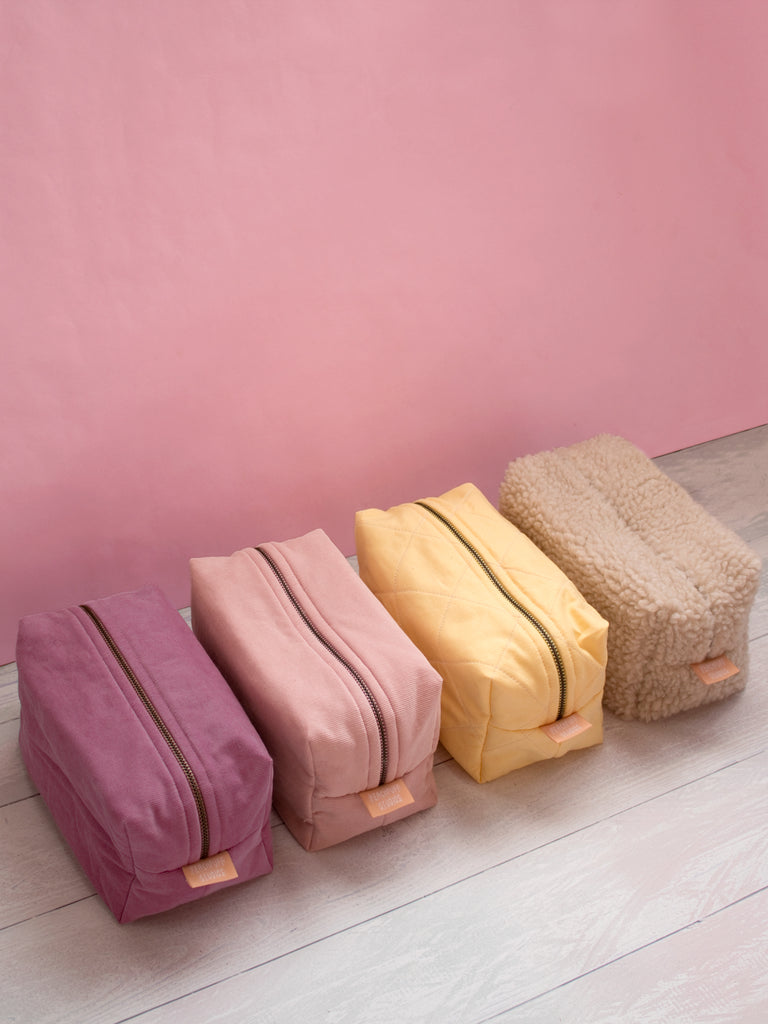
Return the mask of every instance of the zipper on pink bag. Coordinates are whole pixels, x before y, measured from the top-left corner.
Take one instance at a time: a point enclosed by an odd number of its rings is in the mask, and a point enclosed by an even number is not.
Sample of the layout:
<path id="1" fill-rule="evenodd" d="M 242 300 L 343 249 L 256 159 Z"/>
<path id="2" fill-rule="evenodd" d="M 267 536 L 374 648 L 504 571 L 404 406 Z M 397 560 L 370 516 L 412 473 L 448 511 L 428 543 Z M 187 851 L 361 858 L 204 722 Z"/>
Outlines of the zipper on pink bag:
<path id="1" fill-rule="evenodd" d="M 381 753 L 379 787 L 385 784 L 387 775 L 389 756 L 387 735 L 383 714 L 369 686 L 356 670 L 321 632 L 311 620 L 291 589 L 278 565 L 264 549 L 257 547 L 255 549 L 267 563 L 292 606 L 305 626 L 326 651 L 344 667 L 357 683 L 366 699 L 375 719 L 379 736 Z"/>

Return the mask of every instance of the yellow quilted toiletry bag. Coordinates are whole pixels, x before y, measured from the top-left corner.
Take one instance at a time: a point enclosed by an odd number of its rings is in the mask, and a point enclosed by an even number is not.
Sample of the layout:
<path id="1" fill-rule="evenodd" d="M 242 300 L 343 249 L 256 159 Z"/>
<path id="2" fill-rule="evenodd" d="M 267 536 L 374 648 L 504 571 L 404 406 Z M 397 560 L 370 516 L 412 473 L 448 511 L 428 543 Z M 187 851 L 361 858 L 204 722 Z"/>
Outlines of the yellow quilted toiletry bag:
<path id="1" fill-rule="evenodd" d="M 605 675 L 608 624 L 583 597 L 562 571 L 510 522 L 505 519 L 473 484 L 467 483 L 439 497 L 399 505 L 388 510 L 368 509 L 356 513 L 356 543 L 360 576 L 443 678 L 440 741 L 452 756 L 478 782 L 489 781 L 525 765 L 602 741 L 602 699 Z"/>

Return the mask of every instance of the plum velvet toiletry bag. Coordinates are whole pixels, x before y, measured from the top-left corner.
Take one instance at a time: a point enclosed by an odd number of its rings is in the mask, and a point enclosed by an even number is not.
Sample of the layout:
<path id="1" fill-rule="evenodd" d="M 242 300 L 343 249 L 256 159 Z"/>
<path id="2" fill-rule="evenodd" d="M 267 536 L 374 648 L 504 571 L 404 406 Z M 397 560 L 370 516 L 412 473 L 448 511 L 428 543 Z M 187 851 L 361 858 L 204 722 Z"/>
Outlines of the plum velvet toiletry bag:
<path id="1" fill-rule="evenodd" d="M 356 545 L 361 577 L 443 677 L 441 743 L 477 782 L 486 782 L 538 760 L 562 756 L 566 752 L 602 742 L 602 696 L 605 673 L 607 624 L 560 570 L 527 537 L 505 520 L 473 484 L 465 484 L 439 497 L 399 505 L 387 510 L 369 509 L 356 513 Z"/>
<path id="2" fill-rule="evenodd" d="M 360 580 L 350 563 L 319 528 L 299 538 L 240 550 L 230 556 L 193 558 L 191 564 L 193 629 L 245 707 L 275 760 L 274 807 L 297 840 L 308 850 L 320 850 L 436 804 L 433 758 L 438 739 L 441 679 Z"/>
<path id="3" fill-rule="evenodd" d="M 150 586 L 66 609 L 27 616 L 19 624 L 17 651 L 21 713 L 19 741 L 23 759 L 58 827 L 100 895 L 120 923 L 162 911 L 231 885 L 272 871 L 271 809 L 272 763 L 264 745 L 226 683 L 189 628 L 158 588 Z"/>

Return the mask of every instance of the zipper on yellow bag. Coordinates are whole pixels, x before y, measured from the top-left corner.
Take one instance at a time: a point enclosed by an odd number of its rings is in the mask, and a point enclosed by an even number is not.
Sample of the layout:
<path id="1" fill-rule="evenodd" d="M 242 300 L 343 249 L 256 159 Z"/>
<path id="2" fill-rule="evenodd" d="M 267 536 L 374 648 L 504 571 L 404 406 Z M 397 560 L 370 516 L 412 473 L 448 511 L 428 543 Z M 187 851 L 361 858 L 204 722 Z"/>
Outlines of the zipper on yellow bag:
<path id="1" fill-rule="evenodd" d="M 524 606 L 510 594 L 477 549 L 472 544 L 455 526 L 447 517 L 423 501 L 417 501 L 416 504 L 428 512 L 445 526 L 451 533 L 474 558 L 480 566 L 488 579 L 502 596 L 532 625 L 542 638 L 552 657 L 557 672 L 559 692 L 556 721 L 564 720 L 567 696 L 567 682 L 565 668 L 562 656 L 554 639 L 544 625 Z M 584 728 L 590 727 L 588 722 Z"/>

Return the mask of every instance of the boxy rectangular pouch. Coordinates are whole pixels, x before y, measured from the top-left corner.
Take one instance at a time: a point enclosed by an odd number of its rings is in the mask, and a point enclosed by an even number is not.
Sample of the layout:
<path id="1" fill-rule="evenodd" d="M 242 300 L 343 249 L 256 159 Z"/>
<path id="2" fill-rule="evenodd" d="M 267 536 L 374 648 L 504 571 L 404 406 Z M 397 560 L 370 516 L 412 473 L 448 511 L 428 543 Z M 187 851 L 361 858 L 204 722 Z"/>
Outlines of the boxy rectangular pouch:
<path id="1" fill-rule="evenodd" d="M 443 677 L 441 743 L 477 782 L 489 781 L 524 765 L 602 741 L 602 698 L 605 675 L 607 624 L 562 572 L 530 540 L 503 517 L 473 484 L 466 484 L 436 498 L 399 505 L 386 511 L 373 508 L 356 513 L 356 544 L 361 578 Z"/>
<path id="2" fill-rule="evenodd" d="M 99 893 L 120 923 L 162 911 L 272 870 L 271 810 L 272 762 L 263 743 L 224 680 L 177 611 L 154 585 L 63 610 L 24 617 L 19 624 L 17 655 L 21 709 L 20 748 L 28 770 L 61 831 Z"/>
<path id="3" fill-rule="evenodd" d="M 298 538 L 241 550 L 229 556 L 191 559 L 193 628 L 251 716 L 275 761 L 274 807 L 304 849 L 319 850 L 434 805 L 436 797 L 432 758 L 438 742 L 441 679 L 364 585 L 346 559 L 321 529 Z"/>
<path id="4" fill-rule="evenodd" d="M 618 436 L 603 434 L 569 446 L 522 457 L 509 463 L 499 491 L 499 512 L 520 528 L 571 577 L 584 595 L 611 623 L 603 705 L 622 718 L 651 721 L 713 702 L 741 691 L 747 683 L 749 648 L 749 612 L 760 582 L 761 559 L 736 533 L 715 518 L 632 443 Z"/>

